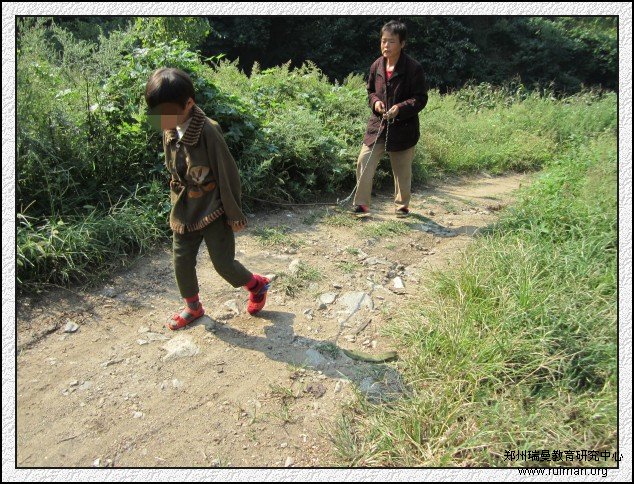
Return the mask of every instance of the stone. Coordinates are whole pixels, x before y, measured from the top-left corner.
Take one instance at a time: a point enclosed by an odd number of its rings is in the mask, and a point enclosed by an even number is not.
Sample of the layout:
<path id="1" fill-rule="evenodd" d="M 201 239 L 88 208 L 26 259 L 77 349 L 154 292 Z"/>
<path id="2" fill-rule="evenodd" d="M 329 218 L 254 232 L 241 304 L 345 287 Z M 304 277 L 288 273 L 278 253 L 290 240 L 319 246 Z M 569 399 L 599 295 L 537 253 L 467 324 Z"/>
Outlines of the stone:
<path id="1" fill-rule="evenodd" d="M 162 347 L 168 352 L 163 358 L 164 361 L 169 361 L 174 359 L 190 357 L 197 355 L 199 353 L 199 349 L 189 336 L 179 335 L 172 339 Z"/>
<path id="2" fill-rule="evenodd" d="M 294 459 L 290 456 L 289 455 L 286 459 L 285 463 L 285 467 L 291 467 L 294 463 Z"/>
<path id="3" fill-rule="evenodd" d="M 231 299 L 233 300 L 226 301 L 224 305 L 226 307 L 233 313 L 237 315 L 240 314 L 240 310 L 236 301 L 236 300 Z"/>
<path id="4" fill-rule="evenodd" d="M 290 274 L 296 274 L 299 270 L 301 263 L 300 259 L 296 259 L 292 260 L 288 267 Z"/>
<path id="5" fill-rule="evenodd" d="M 319 383 L 309 383 L 306 388 L 305 391 L 307 393 L 311 393 L 315 398 L 319 398 L 323 396 L 325 394 L 326 390 L 323 384 Z"/>
<path id="6" fill-rule="evenodd" d="M 133 414 L 133 418 L 138 419 L 143 417 L 144 416 L 143 412 L 137 411 L 136 410 Z"/>
<path id="7" fill-rule="evenodd" d="M 149 332 L 145 334 L 145 339 L 148 341 L 165 341 L 170 339 L 166 336 L 166 335 L 159 333 Z"/>
<path id="8" fill-rule="evenodd" d="M 183 382 L 177 379 L 173 379 L 172 382 L 172 387 L 175 388 L 179 389 L 182 388 L 183 384 Z"/>
<path id="9" fill-rule="evenodd" d="M 309 348 L 306 352 L 306 362 L 312 366 L 319 366 L 327 363 L 328 360 L 323 356 L 320 352 L 313 348 Z"/>
<path id="10" fill-rule="evenodd" d="M 336 293 L 329 292 L 331 293 L 325 293 L 320 295 L 319 300 L 321 303 L 328 304 L 333 304 L 337 297 Z"/>
<path id="11" fill-rule="evenodd" d="M 396 277 L 392 280 L 394 289 L 404 289 L 404 285 L 402 280 L 401 277 Z"/>
<path id="12" fill-rule="evenodd" d="M 79 325 L 72 321 L 68 321 L 64 328 L 64 332 L 67 333 L 72 333 L 76 332 L 79 328 Z"/>
<path id="13" fill-rule="evenodd" d="M 339 297 L 339 304 L 345 308 L 345 312 L 351 315 L 355 313 L 361 309 L 362 306 L 369 310 L 373 310 L 373 304 L 372 299 L 369 294 L 359 291 L 355 292 L 348 292 Z"/>
<path id="14" fill-rule="evenodd" d="M 146 333 L 150 332 L 150 328 L 146 326 L 142 326 L 138 328 L 138 333 Z"/>

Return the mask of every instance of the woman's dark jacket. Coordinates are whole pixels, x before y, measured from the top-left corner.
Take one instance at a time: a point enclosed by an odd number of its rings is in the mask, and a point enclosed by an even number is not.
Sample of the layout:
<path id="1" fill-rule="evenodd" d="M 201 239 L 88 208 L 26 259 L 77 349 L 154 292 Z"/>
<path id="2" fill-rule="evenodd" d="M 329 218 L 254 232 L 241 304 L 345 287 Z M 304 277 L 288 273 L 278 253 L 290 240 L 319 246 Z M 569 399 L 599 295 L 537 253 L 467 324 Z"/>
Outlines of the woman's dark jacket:
<path id="1" fill-rule="evenodd" d="M 401 151 L 413 147 L 419 141 L 420 133 L 418 114 L 425 106 L 428 100 L 428 88 L 423 70 L 420 64 L 402 51 L 389 81 L 386 72 L 386 60 L 382 55 L 372 64 L 367 84 L 369 103 L 372 113 L 369 120 L 363 142 L 368 146 L 372 146 L 381 126 L 381 138 L 385 135 L 386 121 L 381 125 L 382 115 L 374 110 L 374 106 L 377 101 L 383 101 L 387 112 L 396 103 L 399 107 L 399 114 L 390 125 L 387 140 L 386 151 Z"/>

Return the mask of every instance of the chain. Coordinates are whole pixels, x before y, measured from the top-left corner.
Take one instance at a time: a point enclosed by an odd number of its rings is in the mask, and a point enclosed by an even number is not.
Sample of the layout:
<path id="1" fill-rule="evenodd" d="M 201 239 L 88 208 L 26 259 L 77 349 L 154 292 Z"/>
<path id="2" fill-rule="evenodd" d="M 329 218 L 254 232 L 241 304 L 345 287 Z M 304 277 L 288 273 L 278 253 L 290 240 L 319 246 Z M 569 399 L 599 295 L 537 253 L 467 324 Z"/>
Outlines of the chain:
<path id="1" fill-rule="evenodd" d="M 385 143 L 385 147 L 387 148 L 388 137 L 389 133 L 389 126 L 394 123 L 394 118 L 389 119 L 385 117 L 381 120 L 378 132 L 377 131 L 377 136 L 373 144 L 369 155 L 366 159 L 364 164 L 363 164 L 361 172 L 358 178 L 355 186 L 351 193 L 343 200 L 337 200 L 337 205 L 342 205 L 346 203 L 353 197 L 357 190 L 361 179 L 367 167 L 367 165 L 372 157 L 372 155 L 381 133 L 381 129 L 383 125 L 383 121 L 388 121 L 386 122 Z"/>

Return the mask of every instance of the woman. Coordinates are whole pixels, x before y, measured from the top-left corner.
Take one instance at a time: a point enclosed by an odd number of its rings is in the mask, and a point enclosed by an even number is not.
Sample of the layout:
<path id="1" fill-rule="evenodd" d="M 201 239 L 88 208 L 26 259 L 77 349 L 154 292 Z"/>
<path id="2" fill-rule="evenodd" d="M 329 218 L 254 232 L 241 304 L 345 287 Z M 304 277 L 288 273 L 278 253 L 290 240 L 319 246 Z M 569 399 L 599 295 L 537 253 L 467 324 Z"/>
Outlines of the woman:
<path id="1" fill-rule="evenodd" d="M 397 217 L 405 217 L 409 215 L 409 205 L 411 194 L 412 162 L 415 148 L 420 136 L 418 114 L 428 102 L 427 86 L 423 69 L 419 63 L 403 52 L 407 35 L 406 25 L 399 21 L 390 21 L 381 28 L 381 56 L 371 66 L 367 86 L 369 105 L 372 110 L 357 163 L 357 189 L 353 203 L 355 213 L 369 213 L 370 198 L 373 178 L 380 158 L 385 151 L 389 152 L 395 183 L 395 209 Z"/>

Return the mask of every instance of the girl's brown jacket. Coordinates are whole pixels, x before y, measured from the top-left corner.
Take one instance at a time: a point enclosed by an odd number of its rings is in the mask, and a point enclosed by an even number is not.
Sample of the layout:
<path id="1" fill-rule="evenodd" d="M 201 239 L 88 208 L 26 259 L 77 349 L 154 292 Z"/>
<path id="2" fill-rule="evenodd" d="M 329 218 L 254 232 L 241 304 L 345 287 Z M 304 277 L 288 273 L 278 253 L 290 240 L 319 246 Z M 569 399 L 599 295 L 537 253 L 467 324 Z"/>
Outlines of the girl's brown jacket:
<path id="1" fill-rule="evenodd" d="M 241 209 L 241 185 L 237 166 L 227 146 L 218 123 L 206 117 L 205 113 L 196 104 L 192 109 L 192 119 L 183 136 L 179 141 L 176 129 L 163 131 L 163 143 L 166 165 L 171 174 L 170 191 L 172 207 L 170 215 L 170 225 L 173 231 L 181 234 L 201 229 L 224 214 L 229 224 L 238 227 L 246 225 L 247 221 Z"/>

